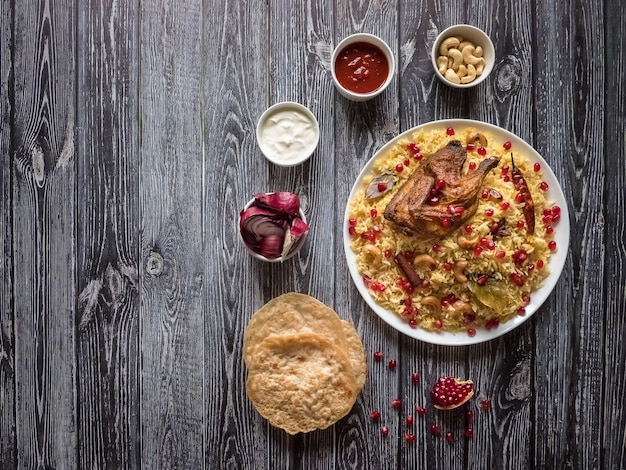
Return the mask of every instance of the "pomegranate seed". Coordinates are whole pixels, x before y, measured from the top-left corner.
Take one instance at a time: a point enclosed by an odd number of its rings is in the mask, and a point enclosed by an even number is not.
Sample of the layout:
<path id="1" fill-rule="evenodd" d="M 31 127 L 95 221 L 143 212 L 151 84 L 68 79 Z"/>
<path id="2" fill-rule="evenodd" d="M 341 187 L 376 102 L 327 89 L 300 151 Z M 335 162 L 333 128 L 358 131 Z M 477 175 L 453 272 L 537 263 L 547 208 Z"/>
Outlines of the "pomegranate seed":
<path id="1" fill-rule="evenodd" d="M 403 163 L 405 165 L 403 166 L 409 167 L 410 165 L 410 161 L 409 159 L 405 159 Z"/>
<path id="2" fill-rule="evenodd" d="M 431 427 L 431 434 L 436 435 L 440 435 L 441 431 L 440 427 L 438 425 L 434 424 Z"/>
<path id="3" fill-rule="evenodd" d="M 473 251 L 474 256 L 477 257 L 482 253 L 483 249 L 484 248 L 480 246 L 476 246 Z"/>
<path id="4" fill-rule="evenodd" d="M 400 399 L 397 398 L 392 400 L 392 407 L 395 409 L 399 409 L 401 407 L 401 403 L 402 404 Z"/>
<path id="5" fill-rule="evenodd" d="M 414 329 L 417 328 L 418 324 L 417 320 L 413 319 L 412 319 L 408 321 L 410 327 Z"/>
<path id="6" fill-rule="evenodd" d="M 358 221 L 354 218 L 350 218 L 349 221 L 349 225 L 351 226 L 355 226 L 357 222 Z"/>
<path id="7" fill-rule="evenodd" d="M 391 258 L 392 254 L 391 250 L 390 249 L 386 249 L 384 252 L 384 257 L 387 258 Z"/>
<path id="8" fill-rule="evenodd" d="M 415 154 L 420 152 L 420 148 L 414 143 L 412 142 L 408 144 L 408 148 L 411 152 L 411 153 Z"/>
<path id="9" fill-rule="evenodd" d="M 514 200 L 516 204 L 520 204 L 524 202 L 525 200 L 525 198 L 523 194 L 519 193 L 515 195 Z"/>
<path id="10" fill-rule="evenodd" d="M 375 361 L 380 361 L 383 357 L 384 356 L 382 352 L 380 351 L 376 351 L 375 353 L 374 351 L 373 357 Z"/>
<path id="11" fill-rule="evenodd" d="M 503 251 L 497 251 L 495 255 L 496 257 L 501 259 L 505 257 L 506 255 L 507 254 Z"/>
<path id="12" fill-rule="evenodd" d="M 433 244 L 432 247 L 433 252 L 438 253 L 442 250 L 441 246 L 437 244 Z"/>
<path id="13" fill-rule="evenodd" d="M 506 175 L 503 177 L 503 181 L 508 183 L 510 180 L 510 179 L 509 175 Z"/>
<path id="14" fill-rule="evenodd" d="M 413 416 L 409 415 L 406 418 L 406 424 L 409 428 L 410 427 L 414 424 L 414 420 Z"/>
<path id="15" fill-rule="evenodd" d="M 510 203 L 508 202 L 503 202 L 500 207 L 502 211 L 507 211 L 509 209 L 510 205 Z"/>
<path id="16" fill-rule="evenodd" d="M 507 175 L 510 169 L 511 168 L 507 165 L 504 165 L 501 170 L 502 175 Z"/>
<path id="17" fill-rule="evenodd" d="M 531 299 L 531 298 L 528 294 L 524 294 L 522 298 L 523 302 L 527 305 L 530 303 Z"/>
<path id="18" fill-rule="evenodd" d="M 438 319 L 435 322 L 435 327 L 440 330 L 443 328 L 443 324 L 442 320 Z"/>
<path id="19" fill-rule="evenodd" d="M 539 172 L 541 168 L 541 167 L 540 163 L 534 163 L 533 168 L 533 169 L 535 172 Z"/>
<path id="20" fill-rule="evenodd" d="M 394 370 L 396 367 L 397 363 L 395 359 L 390 359 L 392 360 L 389 360 L 388 366 L 390 370 Z"/>
<path id="21" fill-rule="evenodd" d="M 552 219 L 554 223 L 558 222 L 560 219 L 560 214 L 557 213 L 552 215 Z"/>
<path id="22" fill-rule="evenodd" d="M 413 383 L 418 383 L 420 379 L 420 377 L 418 373 L 413 373 L 411 377 L 412 384 Z"/>
<path id="23" fill-rule="evenodd" d="M 539 269 L 543 269 L 544 265 L 544 261 L 542 260 L 538 260 L 536 263 L 536 267 Z"/>
<path id="24" fill-rule="evenodd" d="M 376 218 L 378 214 L 377 209 L 376 210 L 375 208 L 370 210 L 370 214 L 372 218 Z"/>
<path id="25" fill-rule="evenodd" d="M 476 281 L 479 285 L 484 285 L 486 284 L 488 280 L 488 276 L 484 275 L 482 275 L 478 277 Z"/>
<path id="26" fill-rule="evenodd" d="M 485 210 L 485 216 L 489 217 L 493 216 L 494 212 L 495 211 L 491 208 L 489 208 Z"/>
<path id="27" fill-rule="evenodd" d="M 504 142 L 503 147 L 507 151 L 511 149 L 512 145 L 513 144 L 509 141 L 505 141 L 507 142 Z"/>
<path id="28" fill-rule="evenodd" d="M 445 180 L 441 179 L 438 179 L 435 184 L 435 188 L 440 191 L 444 189 L 446 187 L 446 183 Z"/>
<path id="29" fill-rule="evenodd" d="M 529 272 L 533 271 L 535 267 L 534 264 L 530 263 L 527 267 L 528 272 Z"/>
<path id="30" fill-rule="evenodd" d="M 451 224 L 452 223 L 450 219 L 446 218 L 443 218 L 441 221 L 441 225 L 445 228 L 449 228 Z"/>
<path id="31" fill-rule="evenodd" d="M 476 162 L 472 161 L 468 164 L 469 170 L 475 170 L 477 166 Z"/>
<path id="32" fill-rule="evenodd" d="M 368 275 L 364 275 L 362 279 L 363 279 L 364 285 L 368 288 L 371 283 L 371 279 Z"/>
<path id="33" fill-rule="evenodd" d="M 546 225 L 545 230 L 546 230 L 546 234 L 550 235 L 551 234 L 554 232 L 554 228 L 550 225 Z"/>
<path id="34" fill-rule="evenodd" d="M 547 191 L 549 189 L 549 185 L 544 181 L 542 181 L 539 186 L 542 191 Z"/>
<path id="35" fill-rule="evenodd" d="M 481 401 L 481 407 L 484 411 L 488 411 L 491 407 L 491 401 L 486 399 L 485 399 Z"/>
<path id="36" fill-rule="evenodd" d="M 418 415 L 423 416 L 426 414 L 426 410 L 425 408 L 421 406 L 417 406 L 415 409 L 418 414 Z"/>
<path id="37" fill-rule="evenodd" d="M 557 247 L 557 243 L 553 240 L 548 243 L 548 247 L 552 252 L 556 251 Z"/>
<path id="38" fill-rule="evenodd" d="M 485 327 L 488 331 L 498 328 L 500 321 L 498 318 L 495 318 L 488 320 L 485 325 Z"/>
<path id="39" fill-rule="evenodd" d="M 526 223 L 522 220 L 518 220 L 516 224 L 517 227 L 521 229 L 524 228 L 525 224 Z"/>
<path id="40" fill-rule="evenodd" d="M 452 136 L 456 133 L 455 132 L 453 128 L 452 127 L 448 127 L 446 130 L 447 135 Z"/>
<path id="41" fill-rule="evenodd" d="M 415 442 L 416 439 L 414 435 L 412 434 L 406 434 L 405 436 L 405 440 L 410 443 Z"/>
<path id="42" fill-rule="evenodd" d="M 395 168 L 398 173 L 401 173 L 403 171 L 404 167 L 404 165 L 400 163 L 401 164 L 397 164 Z"/>
<path id="43" fill-rule="evenodd" d="M 353 236 L 356 235 L 356 231 L 355 227 L 351 226 L 349 228 L 348 227 L 349 235 Z"/>
<path id="44" fill-rule="evenodd" d="M 387 190 L 387 183 L 385 182 L 381 182 L 377 184 L 377 188 L 379 192 L 383 192 Z"/>
<path id="45" fill-rule="evenodd" d="M 453 442 L 454 440 L 454 434 L 453 436 L 452 432 L 447 432 L 446 435 L 446 440 L 449 442 Z"/>
<path id="46" fill-rule="evenodd" d="M 381 429 L 381 434 L 383 437 L 387 437 L 389 433 L 389 431 L 388 427 L 384 426 Z"/>
<path id="47" fill-rule="evenodd" d="M 372 411 L 370 414 L 370 419 L 374 421 L 380 419 L 381 415 L 379 411 Z"/>
<path id="48" fill-rule="evenodd" d="M 483 147 L 479 147 L 477 151 L 479 155 L 484 156 L 485 156 L 487 152 L 485 148 Z"/>
<path id="49" fill-rule="evenodd" d="M 473 429 L 471 428 L 467 428 L 464 433 L 466 438 L 468 438 L 468 439 L 473 437 Z"/>
<path id="50" fill-rule="evenodd" d="M 560 214 L 561 212 L 561 208 L 557 205 L 556 205 L 552 207 L 551 212 L 554 215 Z"/>
<path id="51" fill-rule="evenodd" d="M 552 223 L 553 220 L 552 215 L 544 215 L 542 218 L 542 222 L 547 225 L 551 223 Z"/>
<path id="52" fill-rule="evenodd" d="M 451 271 L 452 270 L 454 265 L 452 263 L 448 262 L 444 262 L 443 266 L 444 270 L 449 271 Z"/>
<path id="53" fill-rule="evenodd" d="M 468 143 L 466 146 L 466 150 L 469 151 L 473 151 L 475 148 L 475 144 L 471 143 Z"/>
<path id="54" fill-rule="evenodd" d="M 468 225 L 467 224 L 464 228 L 464 229 L 466 233 L 471 234 L 473 231 L 473 227 Z"/>
<path id="55" fill-rule="evenodd" d="M 481 194 L 481 198 L 483 199 L 487 199 L 489 196 L 489 191 L 488 189 L 484 189 Z"/>
<path id="56" fill-rule="evenodd" d="M 517 273 L 514 272 L 510 274 L 510 278 L 512 282 L 516 284 L 517 286 L 521 287 L 524 285 L 524 281 L 522 277 Z"/>
<path id="57" fill-rule="evenodd" d="M 517 315 L 522 317 L 526 315 L 526 309 L 523 307 L 519 307 L 517 310 Z"/>
<path id="58" fill-rule="evenodd" d="M 431 285 L 430 281 L 428 279 L 424 279 L 423 281 L 422 279 L 421 287 L 425 289 L 428 289 Z"/>

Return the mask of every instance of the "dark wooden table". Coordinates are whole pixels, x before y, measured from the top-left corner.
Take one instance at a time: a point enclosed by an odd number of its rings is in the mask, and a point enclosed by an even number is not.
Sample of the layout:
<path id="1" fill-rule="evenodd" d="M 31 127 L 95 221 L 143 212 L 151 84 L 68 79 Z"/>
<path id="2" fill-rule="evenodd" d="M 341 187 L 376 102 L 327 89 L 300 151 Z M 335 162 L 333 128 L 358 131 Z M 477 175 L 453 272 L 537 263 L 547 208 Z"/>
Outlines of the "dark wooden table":
<path id="1" fill-rule="evenodd" d="M 626 19 L 619 1 L 352 1 L 180 0 L 30 1 L 0 0 L 0 30 L 0 468 L 167 468 L 196 469 L 326 468 L 619 469 L 626 467 L 625 243 L 625 81 Z M 386 141 L 410 127 L 441 118 L 473 118 L 501 126 L 531 143 L 549 163 L 564 189 L 571 220 L 571 242 L 564 272 L 551 297 L 533 317 L 516 330 L 488 343 L 465 347 L 434 346 L 404 336 L 383 323 L 360 297 L 349 276 L 342 245 L 343 213 L 350 188 L 363 165 Z M 249 318 L 264 302 L 288 290 L 314 295 L 356 325 L 369 356 L 378 349 L 399 362 L 394 374 L 371 360 L 369 379 L 351 414 L 327 430 L 293 437 L 271 427 L 256 413 L 246 397 L 241 335 Z M 299 256 L 283 264 L 264 264 L 249 257 L 237 238 L 237 215 L 254 192 L 288 190 L 299 194 L 313 230 Z M 379 98 L 362 104 L 347 101 L 334 90 L 329 70 L 332 47 L 347 35 L 359 31 L 375 33 L 389 42 L 397 57 L 397 74 L 390 88 Z M 428 53 L 438 31 L 461 21 L 479 26 L 494 39 L 497 58 L 493 74 L 475 89 L 459 91 L 443 85 L 434 76 Z M 255 141 L 255 124 L 266 106 L 285 100 L 299 101 L 313 110 L 321 125 L 320 147 L 306 164 L 285 170 L 264 160 Z M 414 404 L 427 403 L 429 386 L 440 374 L 474 378 L 480 395 L 493 401 L 490 412 L 475 411 L 472 440 L 464 438 L 465 417 L 431 410 L 414 424 L 415 444 L 406 443 L 404 417 Z M 385 439 L 368 416 L 372 409 L 381 409 L 391 432 Z M 429 433 L 432 422 L 455 434 L 453 443 Z M 390 412 L 390 399 L 398 396 L 411 405 L 399 412 Z M 409 382 L 412 371 L 422 375 L 418 387 Z"/>

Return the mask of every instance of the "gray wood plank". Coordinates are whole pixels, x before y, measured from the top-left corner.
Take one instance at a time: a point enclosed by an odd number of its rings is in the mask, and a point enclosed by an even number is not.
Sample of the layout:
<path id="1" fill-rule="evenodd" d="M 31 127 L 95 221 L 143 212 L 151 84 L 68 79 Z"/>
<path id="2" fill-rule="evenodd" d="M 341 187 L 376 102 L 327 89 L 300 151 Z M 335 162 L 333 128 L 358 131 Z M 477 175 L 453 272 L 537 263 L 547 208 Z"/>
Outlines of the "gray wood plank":
<path id="1" fill-rule="evenodd" d="M 204 324 L 204 285 L 207 278 L 203 237 L 203 196 L 204 192 L 202 107 L 203 85 L 202 65 L 205 52 L 202 48 L 202 1 L 183 3 L 141 3 L 140 42 L 141 46 L 139 91 L 141 95 L 140 116 L 140 135 L 139 196 L 141 224 L 141 244 L 139 325 L 141 360 L 140 390 L 141 464 L 149 468 L 202 468 L 204 464 L 205 430 L 205 410 L 203 402 Z M 213 360 L 215 354 L 210 352 L 206 359 Z"/>
<path id="2" fill-rule="evenodd" d="M 0 77 L 0 244 L 0 467 L 11 468 L 16 467 L 15 404 L 15 392 L 14 329 L 13 322 L 14 318 L 12 292 L 13 265 L 12 248 L 12 222 L 11 187 L 12 177 L 10 151 L 12 100 L 11 96 L 10 72 L 12 68 L 12 22 L 13 12 L 10 0 L 2 0 L 0 4 L 0 69 L 2 73 Z"/>
<path id="3" fill-rule="evenodd" d="M 74 28 L 73 2 L 55 2 L 55 9 L 48 4 L 20 3 L 13 16 L 13 85 L 14 103 L 10 154 L 12 171 L 13 259 L 21 266 L 13 272 L 15 355 L 17 464 L 21 467 L 45 466 L 70 468 L 74 466 L 77 446 L 75 397 L 75 271 L 75 180 L 73 132 L 75 99 Z"/>
<path id="4" fill-rule="evenodd" d="M 269 299 L 268 290 L 275 288 L 282 279 L 272 277 L 288 268 L 277 266 L 268 267 L 248 254 L 239 240 L 238 215 L 245 204 L 255 193 L 283 189 L 269 184 L 269 164 L 262 156 L 256 143 L 255 132 L 256 123 L 266 105 L 267 69 L 267 2 L 217 1 L 210 3 L 204 10 L 204 51 L 203 74 L 211 79 L 204 80 L 204 103 L 205 189 L 203 197 L 206 216 L 204 224 L 208 255 L 204 260 L 207 277 L 204 310 L 212 316 L 204 324 L 204 345 L 208 360 L 204 363 L 206 428 L 205 466 L 212 469 L 218 461 L 225 468 L 271 468 L 272 456 L 268 450 L 269 426 L 254 410 L 245 393 L 246 372 L 241 355 L 244 328 L 253 312 Z M 291 267 L 296 260 L 291 260 L 286 266 Z"/>
<path id="5" fill-rule="evenodd" d="M 605 195 L 596 189 L 604 185 L 606 164 L 602 157 L 605 135 L 602 97 L 605 91 L 604 58 L 603 10 L 596 4 L 579 1 L 561 6 L 546 2 L 538 2 L 535 12 L 536 47 L 533 58 L 537 83 L 535 98 L 538 111 L 536 129 L 536 148 L 553 167 L 566 195 L 571 218 L 571 242 L 565 269 L 553 295 L 542 310 L 541 322 L 536 331 L 534 419 L 536 436 L 534 447 L 536 465 L 544 467 L 556 467 L 568 462 L 575 468 L 604 468 L 598 458 L 601 452 L 601 434 L 595 431 L 602 428 L 602 395 L 598 393 L 603 383 L 606 300 L 603 293 L 607 280 L 603 266 L 606 258 L 604 233 L 601 227 L 604 222 Z M 554 54 L 541 53 L 541 44 L 564 42 L 569 46 Z M 565 19 L 562 14 L 564 9 L 578 12 Z"/>
<path id="6" fill-rule="evenodd" d="M 605 301 L 604 322 L 605 348 L 599 351 L 603 356 L 604 363 L 601 402 L 601 438 L 602 450 L 598 449 L 596 459 L 600 468 L 626 468 L 626 411 L 623 406 L 626 401 L 626 356 L 625 352 L 626 323 L 623 310 L 626 305 L 626 245 L 626 187 L 624 180 L 626 173 L 625 159 L 626 145 L 624 134 L 626 127 L 626 89 L 623 78 L 626 71 L 626 64 L 623 53 L 626 48 L 626 16 L 620 2 L 607 2 L 604 13 L 605 63 L 605 91 L 604 102 L 596 106 L 604 110 L 604 142 L 603 155 L 605 163 L 605 178 L 603 190 L 605 197 L 603 214 L 597 218 L 597 231 L 604 230 L 606 253 L 604 296 Z M 587 407 L 585 400 L 581 405 Z M 594 393 L 600 393 L 598 388 Z"/>
<path id="7" fill-rule="evenodd" d="M 77 210 L 78 290 L 77 395 L 79 443 L 78 464 L 79 468 L 136 468 L 140 467 L 139 386 L 139 278 L 139 134 L 139 99 L 137 92 L 139 73 L 138 2 L 83 2 L 78 5 L 78 78 L 77 139 L 78 173 Z"/>

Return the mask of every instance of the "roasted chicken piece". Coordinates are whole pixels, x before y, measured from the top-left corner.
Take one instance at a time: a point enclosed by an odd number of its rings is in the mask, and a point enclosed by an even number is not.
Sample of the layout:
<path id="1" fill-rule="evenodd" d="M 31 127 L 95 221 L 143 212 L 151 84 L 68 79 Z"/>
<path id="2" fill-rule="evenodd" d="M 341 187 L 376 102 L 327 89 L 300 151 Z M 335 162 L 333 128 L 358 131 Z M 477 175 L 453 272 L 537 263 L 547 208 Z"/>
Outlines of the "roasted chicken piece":
<path id="1" fill-rule="evenodd" d="M 488 172 L 498 165 L 500 158 L 494 157 L 484 159 L 474 171 L 464 176 L 461 171 L 467 155 L 465 149 L 458 140 L 452 140 L 447 145 L 423 160 L 421 164 L 397 192 L 386 207 L 384 213 L 385 218 L 395 223 L 405 231 L 424 238 L 445 236 L 460 226 L 475 214 L 478 206 L 478 195 L 484 179 Z"/>

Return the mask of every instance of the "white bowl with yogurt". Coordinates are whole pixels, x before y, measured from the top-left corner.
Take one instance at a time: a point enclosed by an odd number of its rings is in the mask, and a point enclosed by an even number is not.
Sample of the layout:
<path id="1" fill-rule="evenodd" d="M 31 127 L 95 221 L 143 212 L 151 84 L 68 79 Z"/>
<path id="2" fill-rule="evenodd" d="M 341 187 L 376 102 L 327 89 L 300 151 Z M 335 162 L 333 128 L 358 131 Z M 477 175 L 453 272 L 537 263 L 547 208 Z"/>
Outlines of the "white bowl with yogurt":
<path id="1" fill-rule="evenodd" d="M 258 144 L 264 156 L 273 163 L 279 166 L 288 167 L 297 165 L 307 160 L 314 153 L 319 141 L 319 126 L 317 120 L 311 111 L 299 103 L 286 101 L 275 104 L 267 109 L 258 121 L 256 132 Z"/>

